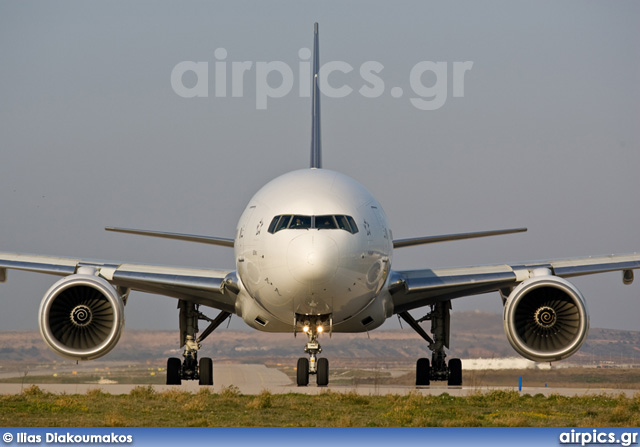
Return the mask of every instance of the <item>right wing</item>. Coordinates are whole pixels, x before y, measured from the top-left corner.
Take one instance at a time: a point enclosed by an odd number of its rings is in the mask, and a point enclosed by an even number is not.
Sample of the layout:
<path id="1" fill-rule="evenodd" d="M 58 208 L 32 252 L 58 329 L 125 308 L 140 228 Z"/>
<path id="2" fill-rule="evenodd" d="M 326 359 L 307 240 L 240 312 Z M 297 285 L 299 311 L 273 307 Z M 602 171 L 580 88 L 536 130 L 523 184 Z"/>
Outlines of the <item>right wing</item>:
<path id="1" fill-rule="evenodd" d="M 405 271 L 393 271 L 388 288 L 394 305 L 394 312 L 402 318 L 427 341 L 433 342 L 408 311 L 425 306 L 433 305 L 435 310 L 425 317 L 438 318 L 444 331 L 443 343 L 447 348 L 449 343 L 448 311 L 451 299 L 499 290 L 504 304 L 503 322 L 508 341 L 519 354 L 530 360 L 541 362 L 561 360 L 575 353 L 586 339 L 589 323 L 586 301 L 578 289 L 564 278 L 621 270 L 623 283 L 630 284 L 633 280 L 633 269 L 640 269 L 640 253 L 630 254 L 529 262 L 510 265 L 500 265 Z"/>
<path id="2" fill-rule="evenodd" d="M 163 295 L 219 309 L 231 313 L 235 313 L 235 303 L 237 287 L 237 281 L 233 270 L 217 270 L 141 264 L 132 264 L 71 258 L 0 252 L 0 281 L 6 281 L 6 269 L 12 269 L 63 276 L 73 275 L 84 267 L 93 268 L 96 275 L 121 288 Z"/>
<path id="3" fill-rule="evenodd" d="M 106 227 L 105 230 L 107 231 L 138 235 L 149 236 L 170 239 L 217 245 L 221 246 L 232 247 L 234 246 L 234 240 L 229 238 L 225 238 L 205 236 L 177 233 L 135 229 L 112 227 Z"/>
<path id="4" fill-rule="evenodd" d="M 614 271 L 629 271 L 640 268 L 640 253 L 629 254 L 537 261 L 522 263 L 435 269 L 393 271 L 389 289 L 393 299 L 395 314 L 443 301 L 495 291 L 508 290 L 534 275 L 537 269 L 547 269 L 550 275 L 565 278 Z M 632 281 L 632 275 L 623 280 L 628 282 Z"/>

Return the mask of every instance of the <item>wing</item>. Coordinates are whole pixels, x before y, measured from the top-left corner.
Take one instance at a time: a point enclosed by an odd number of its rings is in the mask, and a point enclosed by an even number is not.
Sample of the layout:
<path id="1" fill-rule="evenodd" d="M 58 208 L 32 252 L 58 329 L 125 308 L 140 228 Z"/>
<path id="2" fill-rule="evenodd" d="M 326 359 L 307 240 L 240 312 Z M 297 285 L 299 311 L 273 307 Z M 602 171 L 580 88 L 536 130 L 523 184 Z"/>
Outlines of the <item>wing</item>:
<path id="1" fill-rule="evenodd" d="M 452 241 L 475 238 L 479 238 L 517 233 L 526 232 L 527 228 L 516 228 L 514 229 L 497 230 L 468 233 L 461 233 L 442 235 L 413 238 L 394 240 L 393 245 L 394 248 L 400 248 L 418 245 Z"/>
<path id="2" fill-rule="evenodd" d="M 58 257 L 0 252 L 0 281 L 6 281 L 6 269 L 12 269 L 64 276 L 75 274 L 81 267 L 93 267 L 100 276 L 116 286 L 128 289 L 168 296 L 219 309 L 231 313 L 235 313 L 235 302 L 236 294 L 232 292 L 236 283 L 234 270 L 217 270 L 110 262 Z"/>
<path id="3" fill-rule="evenodd" d="M 176 233 L 146 230 L 111 227 L 106 227 L 105 230 L 107 231 L 138 235 L 179 240 L 230 247 L 234 247 L 234 240 L 229 238 L 225 238 Z"/>
<path id="4" fill-rule="evenodd" d="M 510 265 L 505 264 L 499 265 L 401 271 L 393 271 L 389 285 L 389 291 L 392 295 L 395 313 L 400 313 L 437 302 L 467 296 L 502 290 L 509 290 L 521 282 L 533 276 L 535 270 L 546 269 L 553 275 L 565 278 L 614 271 L 624 271 L 623 281 L 630 283 L 633 279 L 632 270 L 640 268 L 640 253 L 578 258 L 558 260 L 540 261 Z"/>

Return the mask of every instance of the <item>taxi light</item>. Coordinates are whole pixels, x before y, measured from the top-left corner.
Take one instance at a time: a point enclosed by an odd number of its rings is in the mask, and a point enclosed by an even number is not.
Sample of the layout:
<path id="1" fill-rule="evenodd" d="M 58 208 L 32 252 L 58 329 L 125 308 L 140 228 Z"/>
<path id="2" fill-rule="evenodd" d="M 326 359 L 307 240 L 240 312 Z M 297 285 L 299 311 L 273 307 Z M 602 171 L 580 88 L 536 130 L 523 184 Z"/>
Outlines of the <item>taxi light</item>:
<path id="1" fill-rule="evenodd" d="M 308 325 L 307 327 L 306 324 L 303 328 L 303 332 L 306 333 L 308 333 L 309 329 L 310 329 Z"/>
<path id="2" fill-rule="evenodd" d="M 317 327 L 317 332 L 319 333 L 323 332 L 323 325 L 322 327 L 321 325 Z"/>

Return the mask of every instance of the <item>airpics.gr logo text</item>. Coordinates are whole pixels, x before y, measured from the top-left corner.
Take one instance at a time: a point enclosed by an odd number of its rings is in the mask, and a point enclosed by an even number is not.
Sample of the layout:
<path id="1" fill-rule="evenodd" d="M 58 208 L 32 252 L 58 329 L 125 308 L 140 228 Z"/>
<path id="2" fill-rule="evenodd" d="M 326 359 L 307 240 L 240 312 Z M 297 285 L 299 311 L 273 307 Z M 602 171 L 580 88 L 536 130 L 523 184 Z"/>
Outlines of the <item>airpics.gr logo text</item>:
<path id="1" fill-rule="evenodd" d="M 559 445 L 579 445 L 583 446 L 590 445 L 617 445 L 625 447 L 636 445 L 638 444 L 637 440 L 638 434 L 637 432 L 624 432 L 619 434 L 619 435 L 613 432 L 606 432 L 595 429 L 589 432 L 572 429 L 570 432 L 561 433 L 559 437 Z"/>
<path id="2" fill-rule="evenodd" d="M 171 86 L 176 94 L 184 98 L 209 98 L 211 90 L 216 98 L 240 98 L 245 96 L 245 84 L 250 83 L 255 85 L 255 101 L 256 109 L 267 110 L 268 100 L 282 98 L 294 92 L 301 97 L 311 97 L 311 52 L 307 47 L 298 51 L 299 60 L 295 69 L 283 61 L 228 61 L 227 49 L 217 48 L 214 52 L 214 72 L 210 74 L 210 64 L 206 61 L 182 61 L 175 65 L 171 72 Z M 473 68 L 473 62 L 444 62 L 422 61 L 415 64 L 409 72 L 408 80 L 410 89 L 409 100 L 413 106 L 420 110 L 430 111 L 439 109 L 446 103 L 449 92 L 449 82 L 451 82 L 451 95 L 455 98 L 464 97 L 465 74 Z M 376 61 L 366 61 L 357 68 L 344 61 L 330 61 L 320 65 L 319 76 L 319 86 L 323 95 L 330 98 L 344 98 L 356 92 L 366 98 L 380 98 L 386 93 L 397 99 L 405 96 L 405 90 L 399 86 L 388 87 L 383 76 L 384 65 Z M 357 74 L 356 80 L 349 74 Z"/>

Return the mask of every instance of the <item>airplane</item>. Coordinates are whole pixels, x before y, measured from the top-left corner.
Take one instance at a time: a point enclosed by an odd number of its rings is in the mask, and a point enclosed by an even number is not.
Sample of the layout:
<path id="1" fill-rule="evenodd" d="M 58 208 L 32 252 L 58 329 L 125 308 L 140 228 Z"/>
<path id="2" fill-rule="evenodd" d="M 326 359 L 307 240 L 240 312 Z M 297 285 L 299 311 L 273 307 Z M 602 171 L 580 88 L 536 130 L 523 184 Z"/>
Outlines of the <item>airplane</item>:
<path id="1" fill-rule="evenodd" d="M 507 339 L 517 353 L 535 362 L 561 361 L 578 351 L 587 336 L 590 321 L 584 296 L 567 278 L 621 270 L 624 284 L 631 284 L 640 265 L 639 253 L 468 267 L 401 270 L 392 269 L 393 250 L 411 246 L 525 232 L 522 228 L 400 239 L 394 239 L 381 205 L 361 184 L 341 173 L 323 168 L 321 148 L 318 23 L 314 24 L 312 88 L 312 130 L 309 167 L 287 173 L 267 183 L 250 200 L 239 220 L 234 239 L 107 226 L 107 231 L 181 240 L 233 248 L 235 268 L 223 269 L 172 267 L 0 252 L 0 282 L 6 281 L 8 268 L 62 276 L 43 296 L 39 310 L 39 327 L 43 340 L 56 353 L 72 360 L 91 360 L 104 356 L 115 347 L 124 329 L 125 309 L 131 290 L 172 297 L 178 299 L 181 358 L 168 358 L 166 384 L 179 385 L 184 380 L 198 380 L 200 385 L 213 385 L 213 359 L 197 356 L 203 341 L 226 320 L 235 314 L 251 327 L 264 332 L 286 332 L 306 338 L 303 357 L 297 359 L 297 386 L 308 386 L 311 375 L 322 388 L 329 384 L 329 361 L 321 356 L 321 334 L 371 331 L 396 314 L 424 339 L 432 356 L 416 360 L 416 386 L 427 386 L 432 381 L 445 381 L 452 386 L 462 385 L 462 362 L 457 358 L 446 360 L 450 334 L 450 312 L 453 299 L 497 291 L 502 299 L 504 328 Z M 214 319 L 200 312 L 203 307 L 220 311 Z M 409 312 L 425 308 L 425 315 L 417 319 Z M 420 324 L 430 320 L 430 335 Z M 199 321 L 209 323 L 200 333 Z"/>

